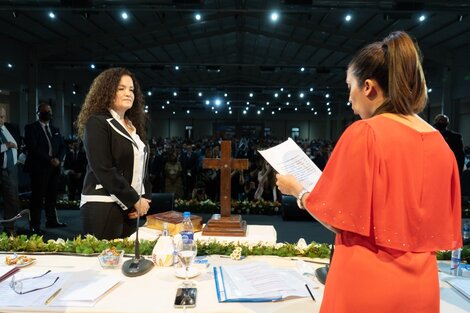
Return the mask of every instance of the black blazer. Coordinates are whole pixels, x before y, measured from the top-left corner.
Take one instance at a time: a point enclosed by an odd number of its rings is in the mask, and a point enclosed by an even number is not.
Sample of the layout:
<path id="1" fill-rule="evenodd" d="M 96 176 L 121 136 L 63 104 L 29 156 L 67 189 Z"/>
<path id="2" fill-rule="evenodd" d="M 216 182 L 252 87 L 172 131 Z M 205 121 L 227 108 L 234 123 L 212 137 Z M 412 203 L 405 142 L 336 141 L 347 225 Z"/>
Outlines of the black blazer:
<path id="1" fill-rule="evenodd" d="M 86 202 L 115 202 L 124 210 L 131 209 L 138 200 L 139 196 L 137 192 L 131 185 L 133 176 L 134 158 L 134 152 L 133 147 L 137 145 L 124 127 L 110 115 L 99 115 L 91 116 L 86 124 L 84 133 L 83 142 L 88 162 L 82 193 L 81 206 Z M 151 200 L 151 187 L 146 169 L 144 172 L 144 184 L 145 192 L 143 197 Z"/>
<path id="2" fill-rule="evenodd" d="M 12 136 L 16 142 L 17 146 L 17 155 L 18 157 L 18 152 L 22 145 L 20 135 L 18 126 L 16 124 L 4 123 L 4 125 L 9 132 Z M 3 163 L 5 155 L 5 154 L 5 153 L 7 150 L 1 153 L 0 154 L 0 168 Z"/>
<path id="3" fill-rule="evenodd" d="M 30 172 L 47 168 L 51 166 L 50 162 L 52 158 L 57 158 L 61 161 L 63 160 L 65 153 L 65 144 L 58 128 L 49 124 L 51 135 L 52 157 L 49 156 L 49 147 L 46 135 L 39 121 L 34 122 L 25 126 L 25 134 L 24 141 L 26 146 L 27 156 L 25 163 L 24 170 Z"/>

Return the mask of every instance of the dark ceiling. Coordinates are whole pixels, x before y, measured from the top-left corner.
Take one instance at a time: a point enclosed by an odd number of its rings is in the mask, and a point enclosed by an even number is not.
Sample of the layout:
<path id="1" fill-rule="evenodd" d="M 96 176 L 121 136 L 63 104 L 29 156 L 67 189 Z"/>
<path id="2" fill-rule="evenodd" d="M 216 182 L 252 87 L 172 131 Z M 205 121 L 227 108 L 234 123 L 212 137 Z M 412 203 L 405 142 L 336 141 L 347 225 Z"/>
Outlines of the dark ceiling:
<path id="1" fill-rule="evenodd" d="M 256 0 L 140 1 L 86 0 L 20 1 L 0 1 L 0 35 L 32 51 L 40 66 L 56 70 L 97 71 L 112 66 L 125 66 L 135 72 L 146 92 L 153 91 L 147 102 L 158 109 L 168 101 L 177 109 L 204 107 L 206 99 L 213 105 L 215 97 L 220 97 L 223 105 L 230 100 L 230 106 L 242 109 L 247 106 L 259 108 L 267 106 L 289 110 L 299 109 L 304 110 L 331 102 L 331 107 L 346 106 L 347 92 L 344 80 L 347 63 L 358 48 L 374 40 L 379 40 L 395 29 L 409 31 L 418 41 L 424 54 L 426 71 L 430 73 L 439 72 L 448 56 L 463 51 L 470 55 L 470 1 L 321 1 L 309 0 L 260 1 Z M 279 18 L 276 23 L 270 19 L 271 10 L 278 10 Z M 128 19 L 122 20 L 122 11 L 127 11 Z M 195 13 L 200 13 L 201 20 L 195 20 Z M 50 11 L 55 12 L 55 19 L 48 16 Z M 347 14 L 351 15 L 351 21 L 344 20 Z M 425 15 L 425 21 L 418 21 L 421 15 Z M 97 67 L 93 70 L 89 68 L 92 62 Z"/>

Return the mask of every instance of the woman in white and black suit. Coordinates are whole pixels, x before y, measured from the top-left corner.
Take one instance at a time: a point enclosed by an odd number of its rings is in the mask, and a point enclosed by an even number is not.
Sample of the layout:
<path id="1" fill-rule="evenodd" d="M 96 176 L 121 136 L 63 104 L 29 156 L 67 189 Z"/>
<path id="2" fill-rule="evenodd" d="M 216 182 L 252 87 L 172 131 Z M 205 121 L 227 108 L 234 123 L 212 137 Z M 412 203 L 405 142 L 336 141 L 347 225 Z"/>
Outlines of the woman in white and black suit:
<path id="1" fill-rule="evenodd" d="M 86 97 L 76 122 L 79 135 L 83 141 L 88 163 L 81 198 L 81 212 L 83 223 L 83 230 L 85 234 L 92 234 L 101 239 L 123 238 L 132 234 L 136 228 L 135 217 L 144 215 L 148 212 L 151 195 L 151 186 L 144 168 L 146 164 L 147 152 L 145 128 L 144 98 L 139 85 L 133 74 L 125 68 L 111 68 L 103 72 L 95 78 Z"/>

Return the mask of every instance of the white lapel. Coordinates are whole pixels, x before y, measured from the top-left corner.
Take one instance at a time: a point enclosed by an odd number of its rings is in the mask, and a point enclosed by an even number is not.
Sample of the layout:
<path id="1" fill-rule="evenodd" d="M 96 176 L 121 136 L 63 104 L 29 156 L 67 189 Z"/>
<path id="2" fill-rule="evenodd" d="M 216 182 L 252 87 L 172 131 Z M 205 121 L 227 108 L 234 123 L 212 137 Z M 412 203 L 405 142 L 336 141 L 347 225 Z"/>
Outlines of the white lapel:
<path id="1" fill-rule="evenodd" d="M 137 147 L 138 147 L 136 142 L 132 139 L 128 133 L 122 126 L 118 121 L 113 118 L 108 118 L 106 120 L 112 128 L 115 131 L 120 135 L 129 140 L 134 145 Z"/>

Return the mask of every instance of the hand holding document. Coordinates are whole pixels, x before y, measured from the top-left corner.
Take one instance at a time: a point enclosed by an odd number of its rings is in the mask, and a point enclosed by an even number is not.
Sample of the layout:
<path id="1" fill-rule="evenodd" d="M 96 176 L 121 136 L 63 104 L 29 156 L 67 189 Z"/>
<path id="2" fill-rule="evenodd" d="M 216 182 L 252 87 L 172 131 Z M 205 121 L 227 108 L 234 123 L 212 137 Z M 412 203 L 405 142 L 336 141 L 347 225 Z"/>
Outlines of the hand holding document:
<path id="1" fill-rule="evenodd" d="M 280 144 L 265 150 L 259 152 L 265 159 L 278 173 L 283 175 L 290 174 L 294 176 L 299 181 L 303 187 L 309 191 L 312 190 L 320 177 L 322 172 L 314 163 L 291 138 L 289 138 Z"/>

